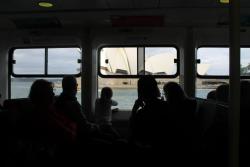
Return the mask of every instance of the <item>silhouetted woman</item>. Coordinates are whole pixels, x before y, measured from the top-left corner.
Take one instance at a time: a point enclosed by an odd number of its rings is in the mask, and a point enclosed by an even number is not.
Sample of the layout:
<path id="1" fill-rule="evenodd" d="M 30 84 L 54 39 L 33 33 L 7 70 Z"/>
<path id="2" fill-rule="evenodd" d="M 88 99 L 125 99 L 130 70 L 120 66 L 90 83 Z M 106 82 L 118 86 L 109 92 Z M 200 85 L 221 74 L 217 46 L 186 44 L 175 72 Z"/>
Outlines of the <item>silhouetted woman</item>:
<path id="1" fill-rule="evenodd" d="M 158 88 L 157 83 L 153 76 L 149 75 L 145 75 L 147 76 L 141 76 L 139 80 L 138 81 L 138 98 L 135 102 L 133 107 L 131 116 L 130 120 L 131 132 L 131 141 L 139 145 L 152 147 L 157 145 L 160 141 L 163 138 L 159 137 L 162 135 L 162 125 L 163 121 L 164 121 L 162 116 L 163 110 L 163 102 L 160 98 L 160 92 Z"/>
<path id="2" fill-rule="evenodd" d="M 55 158 L 55 155 L 59 148 L 61 149 L 65 149 L 71 144 L 72 136 L 69 123 L 64 117 L 63 115 L 58 114 L 53 105 L 54 99 L 54 94 L 53 90 L 52 83 L 42 79 L 39 79 L 34 82 L 31 87 L 29 95 L 30 100 L 33 106 L 32 110 L 26 113 L 20 123 L 20 130 L 22 134 L 22 138 L 27 148 L 30 144 L 30 154 L 32 154 L 33 158 L 29 160 L 39 164 L 43 165 L 54 158 Z"/>

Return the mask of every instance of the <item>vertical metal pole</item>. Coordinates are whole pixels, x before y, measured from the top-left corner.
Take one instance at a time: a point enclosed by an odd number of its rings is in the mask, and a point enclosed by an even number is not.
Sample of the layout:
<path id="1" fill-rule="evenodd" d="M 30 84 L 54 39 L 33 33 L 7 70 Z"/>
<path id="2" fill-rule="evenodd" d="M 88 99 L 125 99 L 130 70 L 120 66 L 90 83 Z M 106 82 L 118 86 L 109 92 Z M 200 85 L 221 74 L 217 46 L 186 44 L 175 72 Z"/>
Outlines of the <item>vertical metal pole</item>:
<path id="1" fill-rule="evenodd" d="M 230 82 L 229 80 L 230 87 L 229 108 L 229 166 L 232 167 L 238 167 L 239 165 L 239 141 L 240 119 L 240 5 L 239 0 L 230 0 L 230 55 L 230 59 L 229 65 L 230 63 Z"/>

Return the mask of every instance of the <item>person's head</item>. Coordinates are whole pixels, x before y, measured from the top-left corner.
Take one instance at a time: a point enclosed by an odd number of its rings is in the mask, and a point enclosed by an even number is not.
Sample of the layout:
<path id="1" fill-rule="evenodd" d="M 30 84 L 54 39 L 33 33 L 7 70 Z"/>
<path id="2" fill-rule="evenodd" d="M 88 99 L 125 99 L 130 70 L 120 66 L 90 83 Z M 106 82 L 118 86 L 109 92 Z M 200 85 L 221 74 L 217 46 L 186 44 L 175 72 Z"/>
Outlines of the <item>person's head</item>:
<path id="1" fill-rule="evenodd" d="M 113 95 L 112 89 L 109 87 L 104 87 L 103 89 L 102 87 L 101 94 L 101 99 L 111 99 Z"/>
<path id="2" fill-rule="evenodd" d="M 146 100 L 146 101 L 148 100 L 155 99 L 160 97 L 160 92 L 156 81 L 152 75 L 144 75 L 140 77 L 138 81 L 138 97 L 141 98 L 143 99 L 141 100 Z"/>
<path id="3" fill-rule="evenodd" d="M 207 95 L 207 99 L 212 100 L 216 100 L 216 90 L 214 90 L 210 91 Z"/>
<path id="4" fill-rule="evenodd" d="M 52 83 L 46 80 L 40 79 L 38 80 L 36 80 L 32 85 L 30 90 L 29 97 L 32 103 L 36 106 L 47 107 L 53 103 L 54 94 L 53 89 Z"/>
<path id="5" fill-rule="evenodd" d="M 225 84 L 218 86 L 216 90 L 216 97 L 217 101 L 225 103 L 228 103 L 229 97 L 229 86 L 228 84 Z"/>
<path id="6" fill-rule="evenodd" d="M 77 92 L 77 87 L 78 85 L 75 77 L 73 76 L 65 76 L 62 81 L 62 84 L 63 92 L 73 94 L 75 95 Z"/>
<path id="7" fill-rule="evenodd" d="M 184 100 L 186 96 L 184 91 L 183 90 L 180 86 L 180 85 L 175 82 L 169 82 L 165 84 L 163 88 L 164 93 L 165 95 L 165 99 L 166 97 L 167 101 L 172 102 L 177 102 L 181 100 Z"/>

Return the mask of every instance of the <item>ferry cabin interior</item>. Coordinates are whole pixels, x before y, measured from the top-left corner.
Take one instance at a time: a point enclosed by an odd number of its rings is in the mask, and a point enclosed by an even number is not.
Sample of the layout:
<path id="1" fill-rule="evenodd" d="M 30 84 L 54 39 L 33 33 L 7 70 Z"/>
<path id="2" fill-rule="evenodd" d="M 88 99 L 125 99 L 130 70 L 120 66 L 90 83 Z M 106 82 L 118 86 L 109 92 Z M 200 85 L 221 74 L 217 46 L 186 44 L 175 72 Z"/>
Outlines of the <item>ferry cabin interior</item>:
<path id="1" fill-rule="evenodd" d="M 162 48 L 166 47 L 175 48 L 177 55 L 175 59 L 176 71 L 175 75 L 160 75 L 159 78 L 165 82 L 172 79 L 180 83 L 188 96 L 195 98 L 197 94 L 198 81 L 230 83 L 229 120 L 230 128 L 229 135 L 230 140 L 229 149 L 230 163 L 233 167 L 238 165 L 239 108 L 240 100 L 240 84 L 240 48 L 249 48 L 250 40 L 250 1 L 244 0 L 238 0 L 227 2 L 221 2 L 222 0 L 128 0 L 97 0 L 87 1 L 73 0 L 67 1 L 49 0 L 47 6 L 43 7 L 38 0 L 10 0 L 1 2 L 0 9 L 0 102 L 3 106 L 5 100 L 15 98 L 12 79 L 27 78 L 62 78 L 64 69 L 59 69 L 57 73 L 50 74 L 47 69 L 39 73 L 28 71 L 22 71 L 17 67 L 18 60 L 12 55 L 21 49 L 42 48 L 79 48 L 80 57 L 76 58 L 78 71 L 75 73 L 80 81 L 80 100 L 85 113 L 91 120 L 95 107 L 95 100 L 98 96 L 99 80 L 106 82 L 113 80 L 131 79 L 137 81 L 138 74 L 120 75 L 106 75 L 100 72 L 100 49 L 105 48 L 127 48 L 131 47 L 138 48 Z M 198 51 L 203 48 L 214 49 L 227 48 L 227 57 L 220 63 L 221 67 L 226 64 L 226 72 L 204 73 L 204 75 L 198 75 L 199 58 L 202 63 L 207 61 L 198 56 Z M 126 136 L 126 127 L 132 106 L 119 110 L 114 116 L 114 126 Z M 21 55 L 23 61 L 32 64 L 32 55 Z M 218 58 L 214 52 L 209 52 L 210 59 Z M 45 66 L 51 66 L 48 59 Z M 197 100 L 207 104 L 204 100 L 197 98 Z M 26 98 L 28 94 L 22 96 L 17 98 Z M 248 79 L 247 74 L 241 78 Z M 209 105 L 204 110 L 210 110 Z M 54 62 L 62 60 L 59 58 Z M 249 51 L 246 56 L 250 55 Z"/>

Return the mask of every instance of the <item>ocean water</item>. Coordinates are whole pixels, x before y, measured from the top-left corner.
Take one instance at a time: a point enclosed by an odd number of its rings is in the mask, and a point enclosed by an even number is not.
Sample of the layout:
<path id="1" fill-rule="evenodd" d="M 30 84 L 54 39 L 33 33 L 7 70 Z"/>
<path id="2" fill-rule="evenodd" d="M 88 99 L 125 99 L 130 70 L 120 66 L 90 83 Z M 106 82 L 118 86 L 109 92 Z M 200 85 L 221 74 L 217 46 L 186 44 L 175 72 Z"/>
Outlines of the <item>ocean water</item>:
<path id="1" fill-rule="evenodd" d="M 122 109 L 132 109 L 135 99 L 136 101 L 137 95 L 137 90 L 134 88 L 113 88 L 113 99 L 117 101 L 118 102 L 118 106 L 116 106 L 117 108 Z M 33 83 L 33 81 L 27 80 L 12 80 L 11 85 L 11 98 L 23 98 L 28 97 L 29 92 L 31 84 Z M 213 89 L 197 89 L 196 92 L 196 97 L 202 98 L 206 98 L 207 94 Z M 60 94 L 62 90 L 61 88 L 56 88 L 55 86 L 54 91 L 55 95 L 59 95 Z M 77 94 L 77 98 L 80 103 L 81 103 L 81 92 L 80 90 Z M 98 91 L 98 94 L 100 94 L 100 88 Z M 84 106 L 84 101 L 83 104 Z"/>

